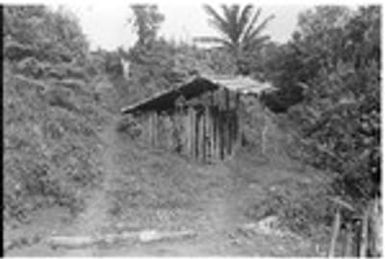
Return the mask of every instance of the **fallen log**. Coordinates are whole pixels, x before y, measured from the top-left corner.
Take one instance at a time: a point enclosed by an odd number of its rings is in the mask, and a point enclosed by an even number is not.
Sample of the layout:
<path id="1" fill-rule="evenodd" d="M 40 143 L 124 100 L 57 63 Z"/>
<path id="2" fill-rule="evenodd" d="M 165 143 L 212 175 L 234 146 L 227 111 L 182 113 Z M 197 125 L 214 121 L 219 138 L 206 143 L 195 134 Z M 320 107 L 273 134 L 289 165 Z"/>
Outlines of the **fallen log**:
<path id="1" fill-rule="evenodd" d="M 110 234 L 90 236 L 52 236 L 46 239 L 47 244 L 54 248 L 62 247 L 69 248 L 82 248 L 99 244 L 111 244 L 124 241 L 130 240 L 144 243 L 149 242 L 167 240 L 181 238 L 191 237 L 195 235 L 194 231 L 185 230 L 187 231 L 182 231 L 160 232 L 156 230 L 143 230 L 145 231 L 133 232 L 125 232 L 118 234 Z"/>

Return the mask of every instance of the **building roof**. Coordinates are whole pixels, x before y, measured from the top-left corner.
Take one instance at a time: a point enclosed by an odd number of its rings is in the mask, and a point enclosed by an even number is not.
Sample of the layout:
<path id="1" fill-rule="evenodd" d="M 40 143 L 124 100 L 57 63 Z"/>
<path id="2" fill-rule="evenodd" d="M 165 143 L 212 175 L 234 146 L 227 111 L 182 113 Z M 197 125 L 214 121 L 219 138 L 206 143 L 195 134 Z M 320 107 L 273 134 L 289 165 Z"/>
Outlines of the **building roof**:
<path id="1" fill-rule="evenodd" d="M 233 91 L 239 92 L 243 94 L 258 94 L 268 89 L 274 89 L 274 88 L 270 83 L 257 81 L 249 77 L 237 76 L 238 77 L 230 76 L 205 76 L 207 79 L 214 83 Z"/>
<path id="2" fill-rule="evenodd" d="M 148 98 L 142 100 L 132 105 L 121 108 L 121 113 L 132 113 L 141 110 L 155 109 L 162 110 L 173 105 L 176 99 L 183 95 L 186 100 L 197 96 L 205 92 L 215 90 L 223 87 L 235 92 L 238 92 L 242 94 L 259 94 L 266 90 L 274 90 L 275 88 L 269 83 L 257 81 L 248 77 L 218 76 L 205 75 L 203 76 L 196 76 L 190 79 L 173 89 L 160 92 Z"/>

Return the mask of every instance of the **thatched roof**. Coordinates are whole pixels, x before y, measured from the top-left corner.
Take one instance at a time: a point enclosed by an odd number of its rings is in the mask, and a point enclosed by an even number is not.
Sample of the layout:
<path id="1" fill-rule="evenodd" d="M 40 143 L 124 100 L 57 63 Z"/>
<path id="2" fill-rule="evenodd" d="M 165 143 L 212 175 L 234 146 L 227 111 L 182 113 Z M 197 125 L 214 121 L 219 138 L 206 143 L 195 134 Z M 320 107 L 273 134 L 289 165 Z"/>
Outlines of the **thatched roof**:
<path id="1" fill-rule="evenodd" d="M 134 104 L 121 109 L 121 113 L 132 113 L 141 110 L 146 110 L 153 109 L 162 110 L 168 108 L 173 105 L 176 99 L 182 96 L 187 100 L 195 97 L 205 92 L 215 90 L 221 87 L 225 87 L 231 91 L 239 92 L 243 94 L 259 94 L 264 91 L 274 89 L 270 83 L 262 83 L 248 77 L 215 76 L 197 76 L 192 78 L 191 78 L 174 89 L 169 90 L 158 93 L 148 98 L 142 100 Z"/>

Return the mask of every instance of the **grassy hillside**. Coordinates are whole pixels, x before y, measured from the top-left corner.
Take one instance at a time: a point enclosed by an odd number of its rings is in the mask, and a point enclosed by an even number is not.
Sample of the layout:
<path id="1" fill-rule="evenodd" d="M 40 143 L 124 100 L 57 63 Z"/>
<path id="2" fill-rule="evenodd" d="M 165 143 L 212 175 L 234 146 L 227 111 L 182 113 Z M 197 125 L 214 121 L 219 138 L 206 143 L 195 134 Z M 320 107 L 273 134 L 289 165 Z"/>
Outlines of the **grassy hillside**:
<path id="1" fill-rule="evenodd" d="M 4 75 L 4 101 L 3 105 L 4 113 L 4 211 L 5 220 L 11 219 L 21 219 L 26 216 L 28 211 L 50 205 L 57 204 L 70 207 L 75 210 L 81 208 L 82 196 L 82 190 L 93 187 L 100 181 L 103 173 L 100 167 L 98 156 L 103 147 L 96 130 L 108 120 L 108 112 L 93 100 L 92 92 L 86 88 L 89 83 L 81 80 L 82 86 L 77 83 L 72 83 L 72 88 L 67 87 L 70 77 L 67 77 L 65 82 L 46 78 L 42 78 L 38 80 L 16 73 L 8 68 L 7 63 Z"/>
<path id="2" fill-rule="evenodd" d="M 103 102 L 96 100 L 95 89 L 95 73 L 91 74 L 93 66 L 88 57 L 88 44 L 75 17 L 64 10 L 53 11 L 45 6 L 5 6 L 4 11 L 3 39 L 4 43 L 3 105 L 4 151 L 4 208 L 3 213 L 6 223 L 24 221 L 28 219 L 31 211 L 56 205 L 67 207 L 77 213 L 83 206 L 83 198 L 85 191 L 95 186 L 101 181 L 103 174 L 98 157 L 103 148 L 103 143 L 99 140 L 98 131 L 109 118 L 109 113 L 104 107 Z"/>
<path id="3" fill-rule="evenodd" d="M 328 180 L 319 172 L 302 166 L 291 158 L 296 151 L 295 139 L 286 128 L 285 121 L 263 110 L 255 98 L 245 98 L 243 147 L 231 158 L 217 164 L 203 165 L 168 151 L 146 146 L 135 139 L 136 132 L 132 132 L 128 124 L 133 123 L 127 118 L 119 116 L 119 109 L 125 104 L 159 90 L 159 77 L 163 77 L 162 87 L 171 87 L 171 82 L 180 80 L 179 75 L 184 73 L 169 74 L 169 69 L 164 67 L 155 74 L 159 67 L 153 63 L 130 80 L 125 80 L 119 75 L 108 72 L 105 66 L 108 60 L 97 54 L 93 58 L 100 61 L 96 66 L 88 52 L 85 39 L 75 22 L 63 14 L 56 14 L 42 7 L 30 8 L 9 8 L 7 12 L 5 57 L 3 117 L 4 135 L 4 216 L 6 226 L 28 221 L 32 212 L 37 211 L 44 214 L 47 208 L 58 206 L 69 209 L 73 213 L 72 222 L 66 222 L 61 234 L 91 235 L 101 230 L 109 233 L 126 229 L 173 229 L 190 228 L 201 234 L 200 245 L 216 254 L 229 240 L 230 235 L 239 237 L 238 229 L 241 224 L 256 222 L 268 216 L 279 216 L 281 227 L 290 229 L 307 236 L 322 232 L 321 226 L 330 225 L 330 209 L 326 200 Z M 39 32 L 39 37 L 24 38 L 28 30 Z M 266 248 L 265 255 L 275 255 L 274 248 Z M 233 252 L 234 246 L 224 248 Z M 21 225 L 21 236 L 25 234 Z M 180 66 L 188 67 L 189 62 Z M 256 245 L 245 244 L 250 248 Z"/>
<path id="4" fill-rule="evenodd" d="M 281 220 L 282 226 L 287 227 L 302 235 L 308 236 L 328 233 L 326 226 L 331 224 L 331 208 L 326 196 L 332 191 L 327 187 L 331 180 L 326 175 L 293 159 L 295 155 L 295 140 L 291 134 L 286 131 L 289 126 L 283 123 L 277 124 L 278 118 L 269 113 L 265 113 L 257 102 L 250 100 L 246 116 L 244 145 L 235 155 L 224 162 L 211 165 L 200 164 L 166 150 L 159 150 L 135 141 L 128 127 L 124 129 L 120 123 L 117 132 L 119 139 L 117 146 L 119 156 L 115 160 L 120 172 L 109 194 L 111 206 L 109 212 L 117 222 L 128 222 L 129 227 L 150 226 L 188 226 L 195 228 L 216 224 L 217 218 L 233 217 L 233 220 L 227 219 L 227 224 L 239 221 L 257 221 L 272 215 L 277 215 Z M 262 152 L 261 136 L 265 122 L 268 126 L 265 151 Z M 202 211 L 207 210 L 207 205 L 220 211 L 213 214 L 211 218 L 206 218 Z M 125 119 L 124 126 L 131 120 Z"/>

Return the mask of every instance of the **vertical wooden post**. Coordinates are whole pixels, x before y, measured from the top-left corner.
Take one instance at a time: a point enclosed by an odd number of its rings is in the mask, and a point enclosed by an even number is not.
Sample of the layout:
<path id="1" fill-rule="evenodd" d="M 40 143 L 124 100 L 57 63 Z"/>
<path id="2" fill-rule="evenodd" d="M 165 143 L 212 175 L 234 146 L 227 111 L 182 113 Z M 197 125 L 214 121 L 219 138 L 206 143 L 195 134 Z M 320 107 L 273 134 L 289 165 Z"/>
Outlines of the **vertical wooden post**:
<path id="1" fill-rule="evenodd" d="M 367 256 L 367 252 L 368 242 L 367 243 L 368 237 L 368 226 L 369 210 L 367 209 L 364 214 L 363 217 L 362 224 L 361 237 L 360 244 L 360 248 L 359 257 L 362 258 L 366 257 Z"/>
<path id="2" fill-rule="evenodd" d="M 230 91 L 226 88 L 224 88 L 224 110 L 228 111 L 229 110 L 230 100 Z"/>
<path id="3" fill-rule="evenodd" d="M 216 106 L 213 110 L 212 118 L 213 126 L 213 156 L 216 161 L 218 158 L 217 144 L 218 140 L 217 134 L 218 124 L 218 115 L 217 108 Z"/>
<path id="4" fill-rule="evenodd" d="M 156 147 L 160 148 L 167 145 L 164 144 L 167 143 L 167 136 L 169 134 L 165 134 L 167 125 L 167 116 L 164 115 L 164 112 L 159 112 L 156 116 L 156 123 L 154 128 L 155 144 Z"/>
<path id="5" fill-rule="evenodd" d="M 202 123 L 201 116 L 199 110 L 198 110 L 196 114 L 196 126 L 197 124 L 196 131 L 196 157 L 198 161 L 200 160 L 201 156 L 201 121 Z"/>
<path id="6" fill-rule="evenodd" d="M 193 107 L 189 107 L 190 121 L 190 129 L 191 133 L 190 138 L 191 146 L 191 157 L 195 159 L 196 155 L 196 127 L 197 129 L 196 116 L 195 110 Z"/>
<path id="7" fill-rule="evenodd" d="M 199 151 L 198 157 L 199 161 L 203 162 L 204 160 L 204 113 L 205 112 L 201 111 L 199 113 L 199 125 L 198 132 L 199 136 L 198 143 L 198 153 Z"/>
<path id="8" fill-rule="evenodd" d="M 148 126 L 149 128 L 148 123 L 149 123 L 148 118 L 148 114 L 146 113 L 142 113 L 141 122 L 143 126 L 143 134 L 141 135 L 141 139 L 144 143 L 148 143 L 147 142 L 149 138 L 148 131 Z"/>
<path id="9" fill-rule="evenodd" d="M 152 114 L 154 114 L 154 125 L 153 129 L 154 139 L 154 146 L 157 147 L 158 147 L 158 139 L 159 135 L 158 128 L 159 127 L 158 112 L 156 111 Z"/>
<path id="10" fill-rule="evenodd" d="M 201 114 L 201 154 L 201 161 L 204 162 L 206 161 L 206 113 L 205 115 L 206 110 L 204 109 Z"/>
<path id="11" fill-rule="evenodd" d="M 154 121 L 154 117 L 153 113 L 155 112 L 151 111 L 153 112 L 149 112 L 148 117 L 149 122 L 148 124 L 149 140 L 149 144 L 152 145 L 154 144 L 154 139 L 153 141 L 154 137 L 153 133 Z"/>
<path id="12" fill-rule="evenodd" d="M 173 151 L 176 151 L 176 148 L 178 144 L 177 137 L 178 126 L 179 126 L 177 122 L 178 122 L 178 114 L 179 113 L 175 112 L 171 114 L 168 114 L 169 119 L 168 120 L 169 126 L 168 124 L 166 135 L 167 133 L 167 149 L 169 149 Z"/>
<path id="13" fill-rule="evenodd" d="M 339 222 L 341 221 L 340 216 L 340 210 L 338 207 L 336 210 L 335 218 L 332 231 L 332 236 L 329 248 L 329 252 L 328 257 L 334 257 L 335 247 L 336 243 L 339 233 L 341 223 Z"/>
<path id="14" fill-rule="evenodd" d="M 210 111 L 209 115 L 210 131 L 210 152 L 211 162 L 215 162 L 215 133 L 213 113 L 213 108 L 211 108 Z"/>
<path id="15" fill-rule="evenodd" d="M 226 110 L 223 117 L 223 133 L 222 131 L 223 137 L 223 159 L 225 159 L 227 155 L 228 151 L 228 111 Z"/>
<path id="16" fill-rule="evenodd" d="M 219 145 L 220 159 L 223 160 L 224 158 L 224 133 L 223 135 L 224 127 L 224 119 L 223 112 L 220 112 L 219 115 Z"/>
<path id="17" fill-rule="evenodd" d="M 221 112 L 218 110 L 216 118 L 215 118 L 217 126 L 216 129 L 216 144 L 217 156 L 218 160 L 221 160 L 221 133 L 220 135 L 221 129 Z"/>
<path id="18" fill-rule="evenodd" d="M 242 140 L 244 132 L 243 118 L 242 114 L 243 112 L 243 108 L 244 108 L 241 101 L 240 95 L 238 92 L 237 97 L 237 135 L 237 146 L 242 146 Z"/>
<path id="19" fill-rule="evenodd" d="M 190 120 L 191 122 L 190 113 L 190 108 L 187 108 L 184 112 L 184 144 L 185 142 L 184 153 L 187 157 L 188 156 L 191 154 L 191 135 L 190 130 L 191 132 Z"/>
<path id="20" fill-rule="evenodd" d="M 383 219 L 382 215 L 381 200 L 380 196 L 376 196 L 371 204 L 370 208 L 369 219 L 369 240 L 368 255 L 374 257 L 381 257 L 382 255 L 383 245 L 382 241 L 383 235 L 382 221 Z"/>
<path id="21" fill-rule="evenodd" d="M 234 130 L 235 126 L 234 117 L 234 110 L 232 110 L 230 114 L 230 132 L 229 136 L 230 144 L 230 155 L 233 155 L 234 149 Z"/>
<path id="22" fill-rule="evenodd" d="M 352 257 L 352 250 L 353 232 L 353 227 L 349 222 L 346 227 L 345 241 L 343 255 L 345 257 Z"/>
<path id="23" fill-rule="evenodd" d="M 211 141 L 210 134 L 210 110 L 209 105 L 206 105 L 205 108 L 205 132 L 204 136 L 205 148 L 205 162 L 209 162 L 210 158 L 210 144 L 211 146 L 210 139 Z"/>

